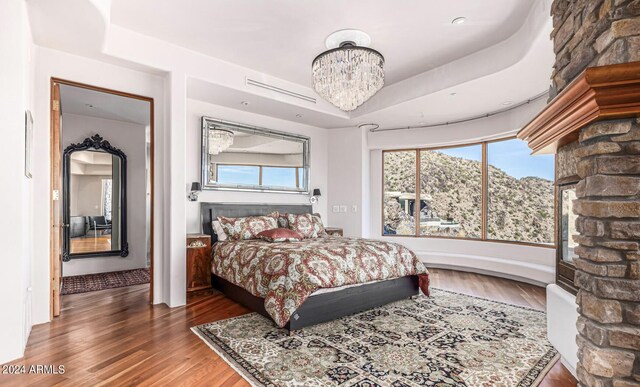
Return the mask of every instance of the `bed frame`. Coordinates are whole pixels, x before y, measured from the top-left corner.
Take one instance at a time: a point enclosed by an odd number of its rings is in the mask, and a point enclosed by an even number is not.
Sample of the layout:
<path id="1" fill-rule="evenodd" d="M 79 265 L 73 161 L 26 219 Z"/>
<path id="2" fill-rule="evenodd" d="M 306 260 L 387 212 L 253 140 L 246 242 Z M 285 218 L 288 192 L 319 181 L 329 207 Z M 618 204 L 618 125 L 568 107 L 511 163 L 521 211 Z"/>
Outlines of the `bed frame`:
<path id="1" fill-rule="evenodd" d="M 358 286 L 351 287 L 338 291 L 325 293 L 309 297 L 295 312 L 285 328 L 292 332 L 308 326 L 332 320 L 417 295 L 419 291 L 419 282 L 417 276 L 407 276 L 394 279 Z M 285 213 L 312 213 L 312 205 L 245 204 L 231 203 L 201 203 L 201 215 L 203 232 L 211 236 L 212 246 L 217 240 L 217 236 L 212 229 L 211 221 L 218 216 L 237 217 L 264 215 L 274 211 Z M 212 285 L 234 301 L 272 320 L 264 306 L 264 299 L 253 295 L 244 289 L 222 278 L 212 274 Z"/>

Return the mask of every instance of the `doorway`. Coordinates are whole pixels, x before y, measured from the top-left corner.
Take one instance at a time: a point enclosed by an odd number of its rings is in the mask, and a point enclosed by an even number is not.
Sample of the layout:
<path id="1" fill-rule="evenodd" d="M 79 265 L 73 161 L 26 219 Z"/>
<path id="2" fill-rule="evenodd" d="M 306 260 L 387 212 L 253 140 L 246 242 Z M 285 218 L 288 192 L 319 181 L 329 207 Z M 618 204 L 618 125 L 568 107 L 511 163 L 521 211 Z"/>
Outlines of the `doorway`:
<path id="1" fill-rule="evenodd" d="M 52 184 L 51 229 L 51 317 L 58 316 L 62 311 L 63 295 L 145 283 L 149 283 L 149 302 L 153 303 L 153 248 L 154 106 L 152 98 L 60 79 L 51 78 L 51 180 Z"/>

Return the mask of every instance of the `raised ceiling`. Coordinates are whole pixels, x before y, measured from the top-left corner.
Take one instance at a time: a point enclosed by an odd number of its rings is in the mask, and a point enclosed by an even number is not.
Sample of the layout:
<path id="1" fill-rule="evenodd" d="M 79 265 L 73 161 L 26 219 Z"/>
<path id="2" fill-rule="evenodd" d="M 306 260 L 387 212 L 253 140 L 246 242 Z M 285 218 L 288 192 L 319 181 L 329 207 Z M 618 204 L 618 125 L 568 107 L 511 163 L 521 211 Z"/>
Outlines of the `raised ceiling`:
<path id="1" fill-rule="evenodd" d="M 150 125 L 150 106 L 148 101 L 141 100 L 83 88 L 67 85 L 60 85 L 61 107 L 62 114 L 73 114 L 118 121 L 142 125 Z"/>
<path id="2" fill-rule="evenodd" d="M 112 0 L 111 22 L 131 30 L 150 36 L 220 59 L 305 86 L 311 86 L 311 61 L 325 49 L 324 39 L 334 31 L 347 28 L 361 29 L 372 37 L 371 47 L 385 55 L 386 85 L 390 85 L 494 45 L 514 34 L 523 24 L 534 2 L 527 0 L 459 0 L 442 3 L 420 0 L 389 1 L 385 0 L 334 0 L 312 1 L 288 0 L 257 1 L 253 0 L 192 0 L 188 2 L 165 0 Z M 464 25 L 455 25 L 450 22 L 461 15 L 468 20 Z"/>

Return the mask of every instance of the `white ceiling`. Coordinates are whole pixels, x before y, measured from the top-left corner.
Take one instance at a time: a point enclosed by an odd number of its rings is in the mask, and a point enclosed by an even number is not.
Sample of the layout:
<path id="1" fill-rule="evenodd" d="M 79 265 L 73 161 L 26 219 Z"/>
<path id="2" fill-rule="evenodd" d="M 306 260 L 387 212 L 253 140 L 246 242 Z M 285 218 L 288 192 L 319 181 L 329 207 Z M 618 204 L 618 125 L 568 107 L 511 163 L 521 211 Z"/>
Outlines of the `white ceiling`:
<path id="1" fill-rule="evenodd" d="M 250 0 L 193 0 L 186 2 L 167 0 L 112 0 L 111 22 L 121 26 L 210 56 L 306 86 L 311 86 L 311 61 L 326 49 L 324 45 L 325 38 L 334 31 L 347 28 L 359 29 L 368 33 L 372 40 L 371 47 L 381 52 L 385 58 L 386 85 L 392 84 L 491 46 L 511 36 L 522 26 L 534 2 L 529 0 L 458 0 L 445 3 L 421 0 L 390 1 L 386 0 L 329 0 L 317 1 L 283 0 L 260 1 Z M 467 17 L 467 23 L 454 26 L 450 21 L 461 16 Z"/>
<path id="2" fill-rule="evenodd" d="M 551 41 L 550 0 L 458 0 L 439 3 L 425 0 L 269 0 L 192 0 L 185 2 L 166 0 L 113 0 L 102 2 L 103 7 L 85 7 L 75 0 L 61 0 L 65 6 L 53 5 L 47 0 L 30 0 L 28 4 L 33 37 L 37 44 L 164 76 L 175 69 L 187 78 L 186 98 L 324 128 L 353 127 L 361 123 L 374 122 L 385 128 L 453 121 L 504 109 L 506 100 L 517 103 L 539 94 L 548 88 L 554 57 Z M 386 58 L 386 85 L 380 92 L 352 113 L 341 112 L 311 90 L 311 61 L 324 50 L 324 39 L 333 32 L 345 28 L 361 29 L 372 37 L 371 47 L 380 51 Z M 149 118 L 132 111 L 132 105 L 105 102 L 97 95 L 95 101 L 63 91 L 62 111 L 146 124 Z M 274 87 L 317 98 L 317 102 L 303 100 L 246 84 L 247 77 Z M 461 16 L 468 18 L 466 24 L 454 25 L 450 21 Z M 80 23 L 74 21 L 97 17 L 101 23 Z M 99 108 L 87 109 L 86 102 Z M 92 35 L 82 40 L 74 37 Z"/>
<path id="3" fill-rule="evenodd" d="M 150 124 L 150 107 L 149 102 L 142 100 L 117 95 L 68 85 L 60 85 L 61 109 L 63 114 L 67 113 L 138 124 L 146 126 Z"/>

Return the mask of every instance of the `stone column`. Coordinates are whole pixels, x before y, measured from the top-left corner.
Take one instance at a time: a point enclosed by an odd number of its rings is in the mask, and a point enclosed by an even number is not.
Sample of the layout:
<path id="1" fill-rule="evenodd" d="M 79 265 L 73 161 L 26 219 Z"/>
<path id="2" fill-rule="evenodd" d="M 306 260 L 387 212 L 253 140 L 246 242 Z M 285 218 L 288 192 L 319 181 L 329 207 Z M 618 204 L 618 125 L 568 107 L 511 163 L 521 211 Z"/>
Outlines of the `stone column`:
<path id="1" fill-rule="evenodd" d="M 579 351 L 578 378 L 581 386 L 619 387 L 640 386 L 640 121 L 637 117 L 613 121 L 599 121 L 581 129 L 576 152 L 578 174 L 581 179 L 577 186 L 577 199 L 574 203 L 574 210 L 577 215 L 578 241 L 575 283 L 579 289 L 577 300 L 580 315 L 577 325 L 579 333 L 577 340 Z M 587 67 L 625 63 L 640 60 L 640 0 L 555 0 L 552 6 L 554 47 L 556 60 L 553 78 L 552 95 L 562 90 Z"/>

